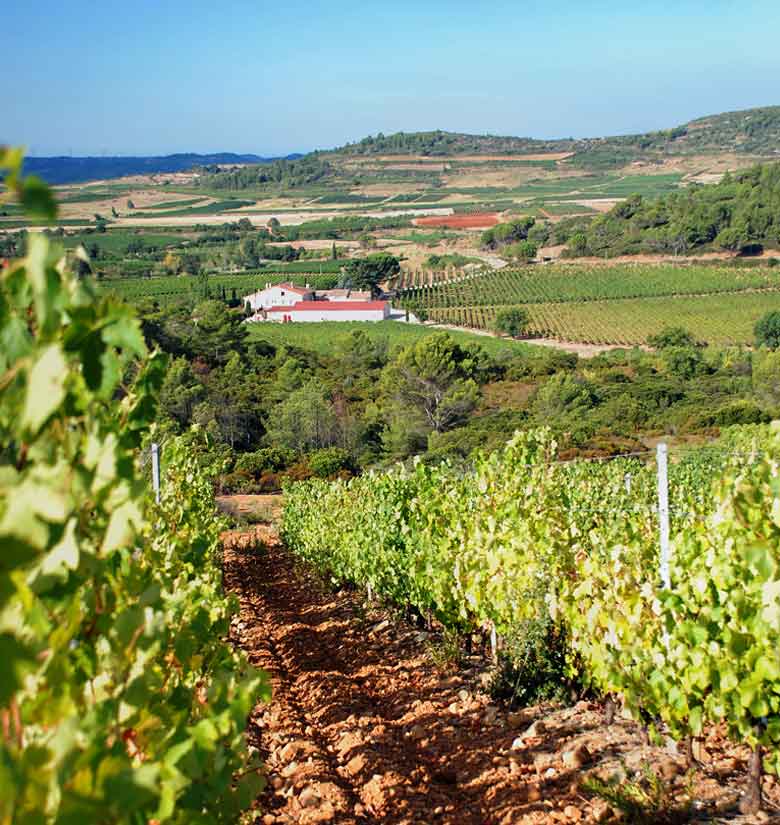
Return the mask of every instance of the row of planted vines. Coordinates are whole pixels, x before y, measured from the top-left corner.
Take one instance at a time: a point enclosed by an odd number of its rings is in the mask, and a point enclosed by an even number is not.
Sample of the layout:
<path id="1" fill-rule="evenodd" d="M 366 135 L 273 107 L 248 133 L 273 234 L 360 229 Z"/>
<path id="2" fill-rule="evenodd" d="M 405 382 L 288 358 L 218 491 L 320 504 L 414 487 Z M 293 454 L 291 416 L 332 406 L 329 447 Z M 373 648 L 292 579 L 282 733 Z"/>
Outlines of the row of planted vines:
<path id="1" fill-rule="evenodd" d="M 749 344 L 754 340 L 754 325 L 767 311 L 780 310 L 780 292 L 748 292 L 739 293 L 581 302 L 531 303 L 522 305 L 529 318 L 525 333 L 532 337 L 551 337 L 567 341 L 598 344 L 632 345 L 644 343 L 670 325 L 683 326 L 698 340 L 721 345 Z M 476 305 L 428 310 L 428 316 L 435 322 L 488 330 L 494 329 L 496 314 L 506 307 Z"/>
<path id="2" fill-rule="evenodd" d="M 524 623 L 544 616 L 557 627 L 557 638 L 566 640 L 571 676 L 605 695 L 620 694 L 629 710 L 666 727 L 675 737 L 698 736 L 707 723 L 725 723 L 733 739 L 765 747 L 767 768 L 780 768 L 780 668 L 776 654 L 780 637 L 780 433 L 767 427 L 733 429 L 717 448 L 682 453 L 670 466 L 671 584 L 667 590 L 660 583 L 655 469 L 652 459 L 642 455 L 599 462 L 556 462 L 555 444 L 546 430 L 519 434 L 501 451 L 477 460 L 472 472 L 420 464 L 342 482 L 309 481 L 288 487 L 282 533 L 291 550 L 340 581 L 353 582 L 398 603 L 435 616 L 445 626 L 467 632 L 491 627 L 508 636 Z"/>
<path id="3" fill-rule="evenodd" d="M 139 324 L 126 306 L 98 298 L 90 285 L 67 272 L 59 250 L 40 234 L 30 238 L 28 256 L 5 267 L 0 282 L 0 652 L 0 823 L 213 823 L 235 821 L 263 785 L 257 757 L 250 754 L 243 735 L 248 713 L 258 699 L 269 696 L 267 683 L 226 640 L 235 606 L 222 590 L 219 537 L 223 524 L 215 514 L 211 484 L 180 441 L 169 442 L 165 492 L 159 505 L 150 499 L 137 459 L 154 417 L 157 394 L 165 374 L 165 357 L 147 352 Z M 0 152 L 0 166 L 10 167 L 5 185 L 46 219 L 54 218 L 54 204 L 40 183 L 26 183 L 17 175 L 21 154 Z"/>

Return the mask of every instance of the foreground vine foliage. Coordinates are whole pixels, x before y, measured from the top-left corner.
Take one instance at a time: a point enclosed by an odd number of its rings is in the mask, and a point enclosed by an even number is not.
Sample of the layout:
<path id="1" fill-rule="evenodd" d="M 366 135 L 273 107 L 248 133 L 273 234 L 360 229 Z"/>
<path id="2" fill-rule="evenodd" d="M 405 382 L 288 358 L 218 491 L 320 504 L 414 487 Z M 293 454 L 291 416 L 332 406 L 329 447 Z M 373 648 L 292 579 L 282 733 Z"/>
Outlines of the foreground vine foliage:
<path id="1" fill-rule="evenodd" d="M 676 737 L 700 735 L 703 724 L 725 722 L 734 740 L 765 748 L 765 767 L 780 770 L 780 670 L 776 654 L 780 641 L 780 431 L 756 425 L 727 432 L 718 448 L 689 451 L 670 465 L 670 497 L 673 535 L 670 590 L 660 583 L 655 468 L 653 463 L 630 457 L 603 462 L 555 462 L 555 443 L 546 429 L 517 434 L 505 449 L 479 459 L 468 474 L 446 464 L 433 468 L 421 464 L 345 481 L 310 481 L 288 486 L 283 535 L 291 549 L 335 578 L 367 586 L 398 603 L 433 612 L 444 625 L 466 631 L 489 627 L 508 634 L 541 613 L 551 617 L 568 643 L 572 675 L 603 694 L 620 693 L 627 708 L 644 720 L 660 719 Z"/>
<path id="2" fill-rule="evenodd" d="M 126 307 L 97 298 L 91 286 L 69 273 L 58 250 L 41 235 L 33 235 L 27 257 L 5 268 L 0 287 L 0 707 L 0 823 L 211 823 L 236 821 L 262 785 L 257 764 L 242 735 L 251 706 L 270 692 L 263 674 L 253 671 L 226 641 L 234 604 L 222 593 L 219 560 L 220 521 L 214 515 L 211 487 L 181 444 L 166 445 L 168 465 L 162 502 L 156 507 L 136 466 L 137 452 L 151 425 L 166 364 L 162 355 L 147 352 L 138 322 Z M 27 204 L 50 216 L 55 206 L 43 185 L 27 185 L 18 175 L 20 155 L 5 151 L 0 161 L 9 171 L 5 184 Z"/>

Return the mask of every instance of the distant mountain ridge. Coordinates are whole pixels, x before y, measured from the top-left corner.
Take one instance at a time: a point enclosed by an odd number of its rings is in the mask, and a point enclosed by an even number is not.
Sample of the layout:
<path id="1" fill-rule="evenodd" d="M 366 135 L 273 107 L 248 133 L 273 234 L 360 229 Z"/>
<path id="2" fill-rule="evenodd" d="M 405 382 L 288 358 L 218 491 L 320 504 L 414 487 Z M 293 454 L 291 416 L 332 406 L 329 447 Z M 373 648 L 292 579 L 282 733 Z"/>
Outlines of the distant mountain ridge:
<path id="1" fill-rule="evenodd" d="M 26 157 L 24 163 L 24 173 L 37 175 L 51 184 L 81 183 L 93 180 L 112 179 L 130 175 L 185 172 L 199 166 L 204 166 L 269 163 L 281 159 L 277 157 L 264 157 L 252 154 L 226 153 L 208 154 L 184 153 L 149 157 L 135 156 L 76 157 L 66 156 L 42 157 Z M 284 159 L 295 159 L 301 157 L 300 152 L 284 156 Z"/>

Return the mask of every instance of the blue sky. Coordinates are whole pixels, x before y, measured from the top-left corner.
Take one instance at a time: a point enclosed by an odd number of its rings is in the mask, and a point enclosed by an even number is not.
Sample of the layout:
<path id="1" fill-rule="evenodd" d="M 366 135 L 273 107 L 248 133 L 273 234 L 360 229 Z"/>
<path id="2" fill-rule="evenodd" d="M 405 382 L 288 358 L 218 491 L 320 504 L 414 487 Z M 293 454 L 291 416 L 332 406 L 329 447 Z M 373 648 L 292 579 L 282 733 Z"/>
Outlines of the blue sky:
<path id="1" fill-rule="evenodd" d="M 26 145 L 31 154 L 154 154 L 181 151 L 228 151 L 276 154 L 330 147 L 373 133 L 433 129 L 540 137 L 595 136 L 670 127 L 704 114 L 780 103 L 780 5 L 777 0 L 635 0 L 628 2 L 573 0 L 486 3 L 430 0 L 385 2 L 253 2 L 181 0 L 30 2 L 14 0 L 4 10 L 4 81 L 0 141 Z"/>

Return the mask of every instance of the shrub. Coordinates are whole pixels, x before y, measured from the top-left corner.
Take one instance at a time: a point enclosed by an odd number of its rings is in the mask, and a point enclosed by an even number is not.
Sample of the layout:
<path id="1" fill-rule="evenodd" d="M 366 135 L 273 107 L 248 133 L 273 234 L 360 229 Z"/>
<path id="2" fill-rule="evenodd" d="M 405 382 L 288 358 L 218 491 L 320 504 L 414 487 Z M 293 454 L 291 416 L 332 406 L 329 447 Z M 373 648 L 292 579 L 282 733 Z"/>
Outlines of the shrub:
<path id="1" fill-rule="evenodd" d="M 530 241 L 524 240 L 506 246 L 504 250 L 504 254 L 509 257 L 521 261 L 530 261 L 536 258 L 538 250 L 537 245 Z"/>
<path id="2" fill-rule="evenodd" d="M 663 357 L 664 365 L 668 373 L 683 380 L 688 380 L 705 371 L 706 366 L 699 350 L 688 346 L 673 346 L 663 349 Z"/>
<path id="3" fill-rule="evenodd" d="M 276 473 L 291 465 L 295 457 L 292 451 L 274 447 L 260 449 L 254 452 L 241 454 L 235 461 L 235 470 L 247 473 L 255 478 L 267 472 Z"/>
<path id="4" fill-rule="evenodd" d="M 252 484 L 252 478 L 250 474 L 245 472 L 235 471 L 221 476 L 218 481 L 218 492 L 223 495 L 241 494 L 251 492 L 250 487 Z"/>
<path id="5" fill-rule="evenodd" d="M 495 319 L 495 327 L 496 331 L 504 333 L 513 338 L 517 338 L 521 336 L 525 330 L 529 320 L 527 312 L 523 309 L 519 307 L 511 307 L 498 312 Z"/>
<path id="6" fill-rule="evenodd" d="M 334 476 L 344 470 L 351 470 L 352 464 L 348 451 L 335 447 L 331 447 L 312 452 L 308 457 L 309 466 L 313 475 L 319 478 L 328 478 Z"/>
<path id="7" fill-rule="evenodd" d="M 694 347 L 697 343 L 693 335 L 682 327 L 666 327 L 661 332 L 654 336 L 648 338 L 649 345 L 658 349 L 665 349 L 671 347 Z"/>
<path id="8" fill-rule="evenodd" d="M 545 700 L 563 700 L 568 698 L 574 686 L 568 679 L 567 647 L 563 630 L 551 621 L 548 615 L 543 613 L 537 617 L 519 623 L 504 642 L 503 649 L 499 652 L 498 666 L 489 685 L 489 692 L 492 698 L 504 700 L 515 706 L 523 707 Z"/>
<path id="9" fill-rule="evenodd" d="M 704 415 L 696 419 L 695 424 L 696 428 L 713 426 L 724 427 L 735 425 L 756 424 L 763 424 L 771 421 L 771 415 L 758 405 L 748 400 L 738 400 L 723 406 L 712 413 Z"/>
<path id="10" fill-rule="evenodd" d="M 756 324 L 754 329 L 756 340 L 756 345 L 760 347 L 763 346 L 773 350 L 780 348 L 780 311 L 773 311 L 764 315 Z"/>

